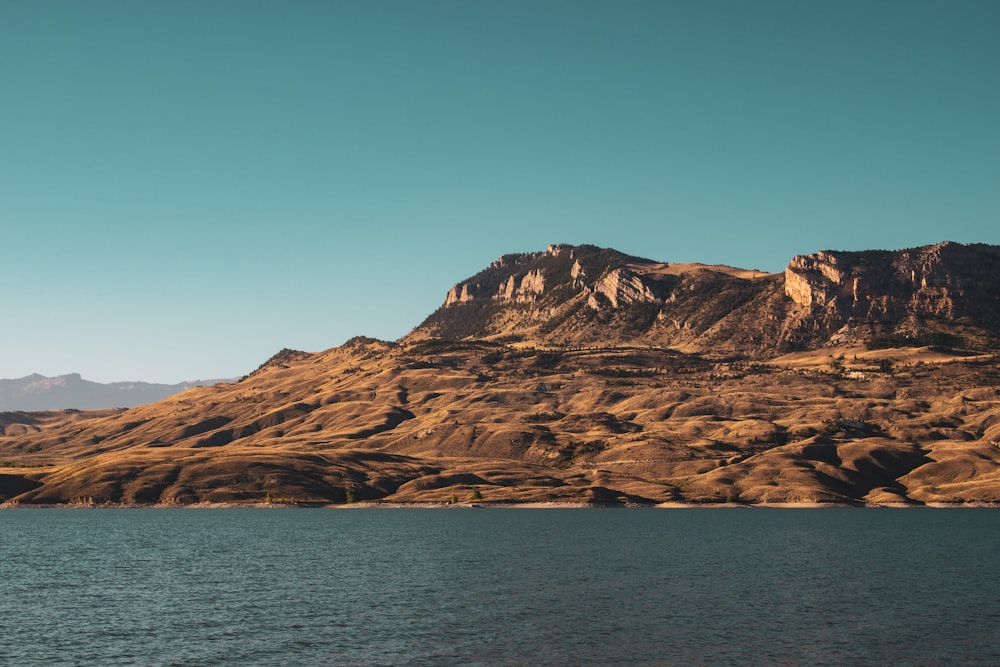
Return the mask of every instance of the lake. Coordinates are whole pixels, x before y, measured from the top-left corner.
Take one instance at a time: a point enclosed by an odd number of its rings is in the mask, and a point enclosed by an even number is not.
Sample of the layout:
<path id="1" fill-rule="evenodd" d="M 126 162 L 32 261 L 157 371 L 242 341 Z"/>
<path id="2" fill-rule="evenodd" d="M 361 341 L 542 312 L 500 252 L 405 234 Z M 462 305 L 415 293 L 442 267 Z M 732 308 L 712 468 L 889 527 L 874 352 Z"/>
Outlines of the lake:
<path id="1" fill-rule="evenodd" d="M 0 665 L 33 665 L 1000 665 L 1000 511 L 991 509 L 777 509 L 284 509 L 13 509 L 0 512 Z"/>

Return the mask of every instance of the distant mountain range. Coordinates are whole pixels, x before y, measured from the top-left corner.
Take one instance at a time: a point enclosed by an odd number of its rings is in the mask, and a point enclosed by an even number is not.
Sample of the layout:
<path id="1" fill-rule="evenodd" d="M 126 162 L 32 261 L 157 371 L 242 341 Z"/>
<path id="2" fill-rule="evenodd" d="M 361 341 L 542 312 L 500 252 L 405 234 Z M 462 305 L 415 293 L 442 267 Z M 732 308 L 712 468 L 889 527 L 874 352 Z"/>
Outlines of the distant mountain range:
<path id="1" fill-rule="evenodd" d="M 0 379 L 0 411 L 43 411 L 69 409 L 85 410 L 111 408 L 129 408 L 154 402 L 193 387 L 212 385 L 223 380 L 211 380 L 166 384 L 139 382 L 118 382 L 104 384 L 83 379 L 80 374 L 74 373 L 52 377 L 47 377 L 37 374 L 15 379 Z"/>
<path id="2" fill-rule="evenodd" d="M 283 350 L 241 380 L 191 390 L 127 410 L 0 414 L 0 501 L 18 504 L 350 503 L 577 502 L 600 504 L 717 503 L 1000 504 L 1000 246 L 947 243 L 896 251 L 825 251 L 792 258 L 785 271 L 773 274 L 724 266 L 662 263 L 592 246 L 553 245 L 541 252 L 507 255 L 450 289 L 441 307 L 398 342 L 356 338 L 321 353 Z M 56 381 L 29 379 L 60 408 L 83 401 L 50 398 L 84 382 L 76 375 Z M 123 405 L 143 387 L 132 383 L 89 405 Z"/>

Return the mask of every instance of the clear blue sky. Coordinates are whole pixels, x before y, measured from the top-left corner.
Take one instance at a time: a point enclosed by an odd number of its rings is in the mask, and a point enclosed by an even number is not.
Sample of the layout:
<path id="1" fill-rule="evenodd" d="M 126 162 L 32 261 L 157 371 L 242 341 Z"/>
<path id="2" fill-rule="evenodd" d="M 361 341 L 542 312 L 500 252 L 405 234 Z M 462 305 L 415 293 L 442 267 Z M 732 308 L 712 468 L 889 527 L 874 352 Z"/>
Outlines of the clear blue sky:
<path id="1" fill-rule="evenodd" d="M 78 372 L 93 380 L 174 381 L 245 374 L 282 347 L 323 350 L 359 333 L 394 340 L 440 305 L 450 285 L 476 272 L 503 253 L 544 249 L 549 243 L 593 243 L 665 261 L 699 261 L 778 271 L 795 255 L 826 249 L 901 248 L 943 241 L 1000 243 L 1000 2 L 847 0 L 832 2 L 505 0 L 295 2 L 4 0 L 0 3 L 0 282 L 3 290 L 0 377 Z"/>

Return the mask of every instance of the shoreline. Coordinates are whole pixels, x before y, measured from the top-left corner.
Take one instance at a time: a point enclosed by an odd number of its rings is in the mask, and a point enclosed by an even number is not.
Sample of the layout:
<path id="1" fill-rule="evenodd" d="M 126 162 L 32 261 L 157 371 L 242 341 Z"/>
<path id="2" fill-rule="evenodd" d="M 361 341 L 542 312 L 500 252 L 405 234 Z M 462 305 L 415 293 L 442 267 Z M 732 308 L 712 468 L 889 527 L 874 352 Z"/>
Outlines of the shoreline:
<path id="1" fill-rule="evenodd" d="M 901 509 L 926 508 L 935 509 L 1000 508 L 1000 503 L 984 502 L 947 503 L 941 502 L 919 503 L 839 503 L 807 502 L 767 503 L 700 503 L 668 502 L 653 504 L 599 504 L 584 502 L 480 502 L 474 503 L 418 502 L 414 503 L 369 501 L 346 504 L 322 503 L 288 503 L 234 502 L 179 504 L 111 504 L 89 503 L 41 504 L 0 503 L 0 510 L 63 509 L 239 509 L 267 510 L 296 509 L 321 509 L 344 510 L 371 509 L 600 509 L 788 509 L 828 509 L 839 508 L 862 509 Z"/>

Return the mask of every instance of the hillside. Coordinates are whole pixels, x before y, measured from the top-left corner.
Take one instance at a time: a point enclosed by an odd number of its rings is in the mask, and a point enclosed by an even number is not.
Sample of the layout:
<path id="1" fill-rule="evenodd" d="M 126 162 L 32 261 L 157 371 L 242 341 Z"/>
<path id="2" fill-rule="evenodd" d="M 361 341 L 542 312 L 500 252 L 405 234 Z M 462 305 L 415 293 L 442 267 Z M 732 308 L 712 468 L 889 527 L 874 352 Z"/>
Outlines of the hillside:
<path id="1" fill-rule="evenodd" d="M 554 246 L 541 253 L 507 256 L 449 291 L 445 304 L 400 342 L 358 339 L 320 353 L 283 351 L 240 382 L 192 389 L 156 403 L 121 411 L 0 415 L 0 500 L 22 504 L 53 503 L 350 502 L 534 502 L 653 503 L 676 502 L 868 502 L 873 503 L 1000 502 L 1000 368 L 998 364 L 998 247 L 943 244 L 903 252 L 824 253 L 794 258 L 784 274 L 771 275 L 728 267 L 666 264 L 587 246 Z"/>

